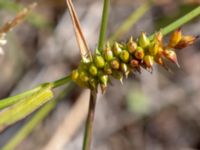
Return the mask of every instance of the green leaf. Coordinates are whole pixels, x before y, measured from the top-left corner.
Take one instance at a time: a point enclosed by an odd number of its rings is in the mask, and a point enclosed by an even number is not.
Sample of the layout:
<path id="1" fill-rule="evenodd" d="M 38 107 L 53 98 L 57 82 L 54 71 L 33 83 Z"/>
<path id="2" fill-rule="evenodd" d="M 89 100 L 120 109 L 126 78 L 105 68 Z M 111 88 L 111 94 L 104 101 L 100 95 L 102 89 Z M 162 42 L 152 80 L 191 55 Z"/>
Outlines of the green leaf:
<path id="1" fill-rule="evenodd" d="M 127 93 L 127 97 L 126 97 L 128 109 L 132 112 L 138 115 L 144 115 L 148 113 L 149 109 L 148 97 L 141 91 L 139 90 L 134 90 L 134 93 L 133 90 L 129 90 L 131 91 Z"/>
<path id="2" fill-rule="evenodd" d="M 136 22 L 137 24 L 137 21 L 143 17 L 145 13 L 150 10 L 152 3 L 151 3 L 148 1 L 144 3 L 139 7 L 135 10 L 133 12 L 120 26 L 116 31 L 109 39 L 108 41 L 111 43 L 113 43 L 120 37 L 125 33 L 127 33 Z"/>
<path id="3" fill-rule="evenodd" d="M 13 96 L 0 100 L 0 110 L 1 110 L 14 104 L 22 100 L 27 98 L 28 97 L 29 97 L 33 94 L 39 91 L 45 86 L 46 86 L 46 82 L 45 84 L 43 84 L 35 88 L 25 92 L 18 94 L 14 96 Z"/>
<path id="4" fill-rule="evenodd" d="M 186 14 L 182 17 L 178 19 L 161 30 L 161 31 L 163 35 L 167 35 L 169 33 L 185 24 L 190 21 L 196 17 L 198 17 L 200 14 L 200 6 L 197 6 L 197 7 L 188 13 Z M 148 38 L 152 39 L 155 35 L 155 32 L 154 34 L 153 34 Z"/>
<path id="5" fill-rule="evenodd" d="M 18 130 L 16 134 L 9 140 L 7 144 L 2 147 L 2 150 L 10 150 L 15 149 L 15 147 L 25 139 L 33 130 L 36 126 L 42 122 L 55 107 L 59 101 L 63 99 L 66 96 L 75 88 L 74 84 L 69 84 L 64 90 L 60 91 L 57 98 L 54 99 L 47 103 L 43 106 L 34 114 L 32 118 L 30 118 L 22 128 Z"/>
<path id="6" fill-rule="evenodd" d="M 0 110 L 5 109 L 5 108 L 10 106 L 24 99 L 26 99 L 32 95 L 33 94 L 39 91 L 45 87 L 50 84 L 52 85 L 52 88 L 56 88 L 63 85 L 69 83 L 67 82 L 71 81 L 71 77 L 70 75 L 65 77 L 55 81 L 51 83 L 44 83 L 37 87 L 28 91 L 18 94 L 14 96 L 13 96 L 0 100 Z"/>
<path id="7" fill-rule="evenodd" d="M 0 112 L 0 132 L 6 128 L 8 126 L 15 123 L 20 120 L 24 118 L 30 114 L 52 98 L 53 98 L 52 85 L 53 84 L 47 84 L 44 86 L 38 91 L 27 97 L 15 104 L 5 109 Z"/>

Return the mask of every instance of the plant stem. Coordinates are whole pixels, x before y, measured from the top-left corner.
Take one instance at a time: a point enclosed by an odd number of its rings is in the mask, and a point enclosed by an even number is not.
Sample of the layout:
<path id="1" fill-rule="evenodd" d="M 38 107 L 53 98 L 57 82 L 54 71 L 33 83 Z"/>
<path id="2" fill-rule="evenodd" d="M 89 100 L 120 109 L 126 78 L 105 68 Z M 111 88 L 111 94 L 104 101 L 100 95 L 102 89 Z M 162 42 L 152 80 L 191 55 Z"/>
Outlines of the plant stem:
<path id="1" fill-rule="evenodd" d="M 151 8 L 151 3 L 149 2 L 147 2 L 143 4 L 128 17 L 120 26 L 116 31 L 109 39 L 108 41 L 111 43 L 113 43 L 115 41 L 121 36 L 129 30 L 143 15 Z"/>
<path id="2" fill-rule="evenodd" d="M 97 97 L 97 95 L 96 91 L 91 91 L 90 94 L 90 98 L 89 109 L 86 123 L 85 128 L 84 138 L 83 145 L 83 150 L 90 150 L 90 147 L 92 139 L 93 125 L 94 123 L 95 109 Z"/>
<path id="3" fill-rule="evenodd" d="M 200 15 L 200 6 L 197 7 L 193 10 L 185 15 L 174 22 L 165 27 L 166 28 L 161 29 L 162 34 L 165 35 L 180 27 L 184 24 L 188 22 L 196 17 Z M 154 34 L 150 36 L 151 40 L 153 38 Z"/>
<path id="4" fill-rule="evenodd" d="M 85 130 L 84 134 L 83 145 L 82 150 L 90 150 L 92 138 L 93 128 L 95 112 L 96 103 L 97 99 L 97 91 L 95 90 L 91 90 L 90 95 L 89 108 L 87 117 L 85 125 Z M 109 10 L 110 4 L 110 0 L 104 0 L 104 3 L 102 15 L 101 25 L 99 39 L 98 48 L 101 52 L 103 49 L 106 38 L 107 26 L 108 22 Z"/>
<path id="5" fill-rule="evenodd" d="M 71 75 L 69 75 L 65 77 L 60 79 L 53 82 L 52 81 L 53 87 L 54 88 L 56 88 L 61 86 L 69 82 L 70 80 L 71 82 Z"/>
<path id="6" fill-rule="evenodd" d="M 106 38 L 107 28 L 109 13 L 110 4 L 110 0 L 104 0 L 104 3 L 102 16 L 101 25 L 99 37 L 98 47 L 99 51 L 102 51 L 104 46 L 105 40 Z"/>

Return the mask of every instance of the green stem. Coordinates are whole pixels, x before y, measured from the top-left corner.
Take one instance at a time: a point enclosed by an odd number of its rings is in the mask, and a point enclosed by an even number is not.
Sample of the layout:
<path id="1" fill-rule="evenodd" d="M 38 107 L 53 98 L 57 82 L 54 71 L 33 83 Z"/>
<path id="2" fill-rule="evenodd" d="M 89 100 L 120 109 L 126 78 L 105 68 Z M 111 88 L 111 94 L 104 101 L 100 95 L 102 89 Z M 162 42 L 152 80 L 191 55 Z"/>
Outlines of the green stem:
<path id="1" fill-rule="evenodd" d="M 71 75 L 70 75 L 68 76 L 67 76 L 58 80 L 57 80 L 53 82 L 52 81 L 53 87 L 54 88 L 56 88 L 68 83 L 70 80 L 71 82 Z"/>
<path id="2" fill-rule="evenodd" d="M 164 35 L 165 35 L 180 27 L 196 17 L 200 15 L 200 6 L 197 7 L 193 10 L 185 15 L 174 22 L 165 27 L 166 28 L 161 29 L 161 31 L 163 34 Z M 151 40 L 153 38 L 154 34 L 150 36 Z"/>
<path id="3" fill-rule="evenodd" d="M 90 94 L 90 98 L 89 105 L 88 113 L 85 125 L 85 131 L 83 141 L 83 145 L 82 149 L 85 150 L 90 150 L 92 138 L 93 129 L 94 119 L 96 105 L 97 97 L 97 92 L 95 90 L 91 90 Z M 102 15 L 101 25 L 99 39 L 98 48 L 101 52 L 103 49 L 103 48 L 106 38 L 107 28 L 109 12 L 110 4 L 110 0 L 104 0 L 104 3 Z"/>
<path id="4" fill-rule="evenodd" d="M 18 132 L 14 135 L 2 149 L 3 150 L 8 150 L 15 149 L 15 147 L 23 141 L 33 130 L 36 126 L 44 120 L 50 112 L 54 109 L 57 104 L 59 100 L 63 99 L 73 88 L 74 86 L 71 84 L 64 89 L 66 90 L 61 91 L 59 95 L 55 100 L 51 100 L 50 102 L 46 104 L 39 110 L 34 115 Z"/>
<path id="5" fill-rule="evenodd" d="M 147 2 L 143 4 L 128 17 L 120 26 L 116 31 L 109 39 L 108 41 L 111 43 L 113 43 L 115 41 L 125 33 L 129 31 L 127 30 L 131 30 L 130 29 L 144 14 L 151 8 L 151 3 L 149 2 Z"/>
<path id="6" fill-rule="evenodd" d="M 91 91 L 90 94 L 90 98 L 89 109 L 87 119 L 85 126 L 84 140 L 83 143 L 83 150 L 90 150 L 91 143 L 92 139 L 93 125 L 94 123 L 95 109 L 97 97 L 97 95 L 96 91 Z"/>
<path id="7" fill-rule="evenodd" d="M 104 3 L 102 16 L 101 25 L 99 37 L 98 48 L 101 52 L 102 51 L 104 46 L 105 40 L 106 38 L 107 28 L 109 13 L 110 4 L 110 0 L 104 0 Z"/>

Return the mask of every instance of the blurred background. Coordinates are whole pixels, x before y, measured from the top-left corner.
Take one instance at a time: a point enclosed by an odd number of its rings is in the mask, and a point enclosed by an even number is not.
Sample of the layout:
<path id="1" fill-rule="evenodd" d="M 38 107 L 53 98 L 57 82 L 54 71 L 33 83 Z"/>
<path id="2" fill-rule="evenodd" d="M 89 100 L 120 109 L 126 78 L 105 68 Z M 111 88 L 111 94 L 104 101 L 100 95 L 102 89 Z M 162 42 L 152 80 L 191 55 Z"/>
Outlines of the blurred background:
<path id="1" fill-rule="evenodd" d="M 143 69 L 141 74 L 136 74 L 130 78 L 125 80 L 123 85 L 117 81 L 113 80 L 112 84 L 108 89 L 105 95 L 99 95 L 96 111 L 92 149 L 97 150 L 196 150 L 200 149 L 200 67 L 198 63 L 200 59 L 200 39 L 194 45 L 178 52 L 178 58 L 181 68 L 168 64 L 172 70 L 169 72 L 156 65 L 153 74 L 151 74 Z M 3 47 L 6 55 L 0 56 L 0 97 L 1 99 L 32 88 L 41 83 L 58 79 L 64 77 L 79 64 L 80 58 L 79 49 L 76 42 L 75 36 L 65 0 L 39 0 L 37 6 L 30 17 L 24 22 L 7 35 L 7 45 Z M 63 100 L 59 102 L 52 112 L 43 121 L 37 125 L 30 135 L 20 144 L 16 148 L 16 150 L 38 150 L 42 149 L 51 150 L 57 149 L 70 150 L 81 150 L 84 123 L 87 112 L 88 92 L 76 86 Z M 193 9 L 200 4 L 200 0 L 155 0 L 142 16 L 132 27 L 115 38 L 119 41 L 127 41 L 130 36 L 136 38 L 143 31 L 147 32 L 149 35 L 177 19 Z M 84 34 L 91 49 L 95 49 L 97 46 L 101 17 L 103 0 L 72 0 L 79 16 Z M 111 0 L 111 5 L 107 37 L 111 37 L 117 30 L 124 21 L 129 16 L 136 10 L 144 5 L 147 1 L 131 0 Z M 1 25 L 13 17 L 23 7 L 35 1 L 32 0 L 0 0 L 0 11 Z M 7 143 L 12 136 L 31 118 L 32 115 L 27 118 L 17 123 L 0 134 L 0 147 Z M 182 27 L 183 32 L 187 34 L 200 35 L 200 16 Z M 55 91 L 55 93 L 64 89 L 60 88 Z"/>

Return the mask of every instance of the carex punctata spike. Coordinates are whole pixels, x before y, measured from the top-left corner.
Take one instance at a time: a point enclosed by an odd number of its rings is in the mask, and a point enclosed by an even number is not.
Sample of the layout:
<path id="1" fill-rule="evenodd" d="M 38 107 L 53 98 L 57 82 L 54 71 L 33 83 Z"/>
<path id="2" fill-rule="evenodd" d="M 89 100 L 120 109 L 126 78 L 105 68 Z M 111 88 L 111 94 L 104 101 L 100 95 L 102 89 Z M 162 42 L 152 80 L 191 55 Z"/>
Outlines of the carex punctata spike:
<path id="1" fill-rule="evenodd" d="M 71 74 L 72 78 L 78 85 L 95 90 L 97 90 L 99 84 L 103 93 L 106 91 L 110 77 L 112 77 L 123 82 L 123 76 L 128 77 L 132 73 L 136 72 L 140 72 L 141 67 L 151 72 L 152 72 L 154 63 L 156 63 L 162 66 L 167 69 L 163 59 L 166 59 L 177 65 L 179 68 L 179 65 L 176 53 L 176 49 L 181 49 L 193 44 L 197 38 L 197 36 L 183 35 L 183 34 L 180 28 L 171 34 L 169 41 L 165 44 L 163 41 L 163 36 L 161 32 L 156 33 L 152 39 L 147 36 L 145 32 L 141 33 L 137 40 L 134 40 L 132 36 L 127 43 L 120 43 L 116 42 L 111 46 L 108 42 L 105 47 L 103 51 L 96 50 L 93 55 L 93 61 L 88 63 L 88 62 L 81 61 L 77 69 L 73 70 Z"/>

